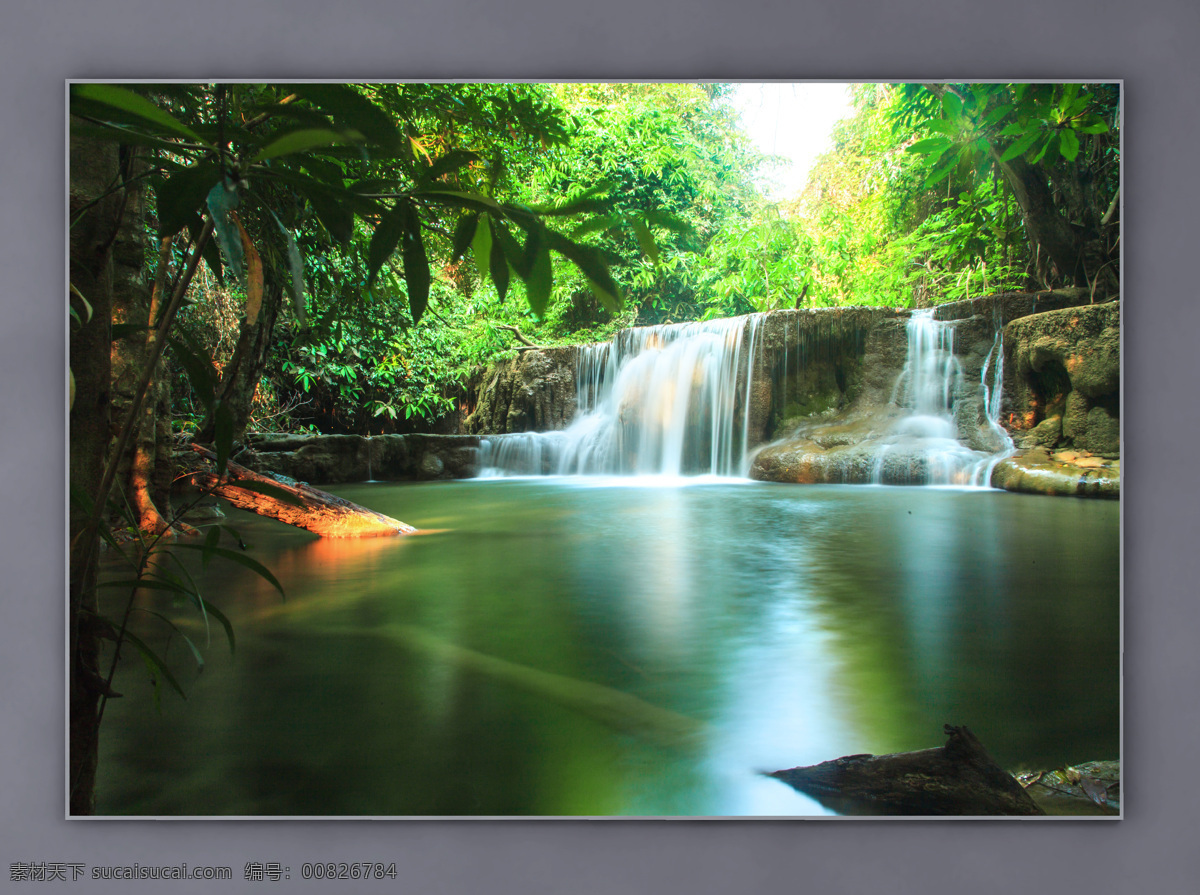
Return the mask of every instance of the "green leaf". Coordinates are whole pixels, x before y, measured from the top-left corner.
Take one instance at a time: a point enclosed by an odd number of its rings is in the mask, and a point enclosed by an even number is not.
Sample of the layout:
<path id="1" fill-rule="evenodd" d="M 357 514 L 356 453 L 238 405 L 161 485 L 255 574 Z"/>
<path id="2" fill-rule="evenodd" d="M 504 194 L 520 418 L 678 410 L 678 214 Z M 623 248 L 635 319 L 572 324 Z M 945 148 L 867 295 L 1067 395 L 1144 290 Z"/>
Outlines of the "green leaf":
<path id="1" fill-rule="evenodd" d="M 208 615 L 214 618 L 221 624 L 225 631 L 228 640 L 231 653 L 235 652 L 235 639 L 234 630 L 230 620 L 225 614 L 210 602 L 204 600 Z"/>
<path id="2" fill-rule="evenodd" d="M 931 173 L 925 181 L 924 186 L 927 189 L 935 185 L 948 177 L 957 166 L 958 162 L 957 157 L 941 168 Z"/>
<path id="3" fill-rule="evenodd" d="M 338 163 L 317 155 L 306 155 L 297 160 L 300 167 L 323 185 L 339 190 L 345 188 L 346 174 L 345 169 Z M 272 169 L 274 174 L 280 173 Z"/>
<path id="4" fill-rule="evenodd" d="M 524 247 L 516 255 L 515 261 L 510 262 L 521 279 L 526 280 L 530 275 L 542 246 L 544 227 L 538 220 L 537 225 L 529 228 L 528 233 Z M 512 257 L 511 250 L 505 253 Z"/>
<path id="5" fill-rule="evenodd" d="M 1104 121 L 1096 117 L 1093 119 L 1087 119 L 1084 124 L 1076 128 L 1079 133 L 1092 134 L 1105 133 L 1110 130 L 1109 125 Z"/>
<path id="6" fill-rule="evenodd" d="M 170 670 L 154 650 L 126 629 L 123 635 L 125 640 L 132 644 L 141 656 L 154 682 L 156 707 L 161 711 L 161 698 L 159 692 L 159 679 L 165 680 L 180 697 L 186 700 L 186 695 Z"/>
<path id="7" fill-rule="evenodd" d="M 1072 129 L 1068 128 L 1062 131 L 1060 135 L 1060 151 L 1062 156 L 1066 161 L 1070 162 L 1074 161 L 1078 154 L 1080 149 L 1080 145 L 1078 137 Z"/>
<path id="8" fill-rule="evenodd" d="M 83 304 L 86 315 L 86 321 L 80 320 L 81 325 L 85 322 L 90 322 L 94 314 L 94 310 L 91 304 L 74 284 L 69 284 L 69 293 L 73 295 Z M 74 308 L 69 305 L 69 311 L 79 320 L 78 312 L 76 312 Z"/>
<path id="9" fill-rule="evenodd" d="M 349 243 L 354 233 L 354 212 L 330 192 L 313 188 L 301 191 L 303 196 L 308 200 L 317 216 L 333 239 L 344 245 Z"/>
<path id="10" fill-rule="evenodd" d="M 395 152 L 400 146 L 401 136 L 394 121 L 388 113 L 351 85 L 326 83 L 322 84 L 288 84 L 288 89 L 330 114 L 335 120 L 360 132 L 369 140 L 382 147 L 389 152 Z"/>
<path id="11" fill-rule="evenodd" d="M 548 216 L 566 216 L 589 212 L 596 212 L 608 210 L 614 202 L 608 195 L 612 189 L 612 185 L 607 182 L 603 182 L 575 196 L 567 198 L 561 202 L 540 205 L 532 207 L 532 211 L 539 215 Z"/>
<path id="12" fill-rule="evenodd" d="M 961 98 L 956 94 L 948 90 L 943 94 L 942 101 L 942 107 L 945 118 L 950 119 L 954 119 L 962 116 L 963 106 Z"/>
<path id="13" fill-rule="evenodd" d="M 203 656 L 187 634 L 182 631 L 176 630 L 189 648 L 192 653 L 199 670 L 203 670 L 205 663 Z"/>
<path id="14" fill-rule="evenodd" d="M 404 230 L 401 240 L 401 251 L 410 309 L 414 325 L 418 323 L 427 306 L 430 291 L 431 277 L 428 261 L 421 234 L 420 220 L 414 209 L 406 203 L 404 207 L 407 211 L 404 222 Z"/>
<path id="15" fill-rule="evenodd" d="M 510 279 L 508 262 L 501 241 L 496 234 L 504 227 L 497 221 L 493 221 L 492 228 L 494 232 L 491 242 L 489 256 L 489 271 L 493 282 L 496 288 L 501 304 L 505 299 Z"/>
<path id="16" fill-rule="evenodd" d="M 208 145 L 196 132 L 146 98 L 121 87 L 109 84 L 79 84 L 71 86 L 71 100 L 80 99 L 121 112 L 148 126 L 178 137 L 182 137 L 195 143 Z"/>
<path id="17" fill-rule="evenodd" d="M 305 324 L 306 305 L 305 300 L 303 258 L 293 233 L 285 226 L 275 213 L 271 211 L 272 216 L 282 232 L 286 241 L 294 312 L 298 323 L 302 328 Z"/>
<path id="18" fill-rule="evenodd" d="M 252 162 L 260 162 L 264 160 L 291 154 L 307 152 L 320 147 L 350 143 L 354 142 L 350 134 L 332 130 L 305 129 L 288 132 L 262 147 L 252 158 Z"/>
<path id="19" fill-rule="evenodd" d="M 316 179 L 288 171 L 272 171 L 270 176 L 290 185 L 311 205 L 318 218 L 333 238 L 343 244 L 347 244 L 354 235 L 354 217 L 356 212 L 362 214 L 380 214 L 380 203 L 355 194 L 339 186 L 333 186 Z"/>
<path id="20" fill-rule="evenodd" d="M 242 553 L 224 548 L 214 548 L 211 553 L 250 569 L 270 583 L 284 596 L 284 590 L 278 580 L 265 566 Z M 206 548 L 202 545 L 177 543 L 172 545 L 172 550 L 187 549 L 202 551 Z"/>
<path id="21" fill-rule="evenodd" d="M 907 151 L 924 154 L 929 154 L 935 152 L 940 153 L 954 144 L 947 137 L 941 136 L 937 136 L 918 141 L 907 147 Z"/>
<path id="22" fill-rule="evenodd" d="M 1057 146 L 1058 142 L 1058 135 L 1055 133 L 1050 135 L 1040 149 L 1030 161 L 1034 164 L 1039 163 L 1051 150 L 1053 146 Z M 1053 160 L 1053 155 L 1051 152 L 1050 160 Z"/>
<path id="23" fill-rule="evenodd" d="M 504 209 L 499 203 L 487 196 L 478 193 L 441 189 L 422 189 L 410 193 L 415 198 L 426 199 L 440 203 L 500 214 L 504 214 Z"/>
<path id="24" fill-rule="evenodd" d="M 257 103 L 246 107 L 247 112 L 252 115 L 266 114 L 270 119 L 288 119 L 308 129 L 325 129 L 332 130 L 336 129 L 331 119 L 310 107 L 299 103 L 292 102 L 287 104 L 273 103 Z"/>
<path id="25" fill-rule="evenodd" d="M 643 255 L 656 265 L 660 262 L 660 256 L 652 233 L 643 216 L 635 214 L 630 218 L 629 222 L 634 232 Z"/>
<path id="26" fill-rule="evenodd" d="M 553 272 L 548 243 L 543 240 L 539 240 L 539 247 L 536 257 L 529 274 L 525 280 L 527 302 L 534 314 L 540 319 L 544 316 L 552 289 Z"/>
<path id="27" fill-rule="evenodd" d="M 231 214 L 240 201 L 236 184 L 220 181 L 207 193 L 207 204 L 214 226 L 214 230 L 221 249 L 235 277 L 240 280 L 244 269 L 244 253 L 239 229 Z"/>
<path id="28" fill-rule="evenodd" d="M 551 248 L 571 261 L 585 276 L 593 293 L 605 308 L 614 314 L 620 310 L 623 300 L 620 288 L 612 277 L 599 251 L 592 247 L 575 243 L 554 231 L 547 229 L 546 236 Z"/>
<path id="29" fill-rule="evenodd" d="M 984 124 L 989 127 L 995 126 L 1006 116 L 1016 110 L 1013 104 L 1004 103 L 991 110 L 984 118 Z"/>
<path id="30" fill-rule="evenodd" d="M 225 281 L 223 275 L 224 269 L 217 240 L 209 238 L 205 243 L 202 253 L 203 258 L 220 287 L 225 288 Z M 202 220 L 199 214 L 194 214 L 186 225 L 190 239 L 194 244 L 202 230 Z"/>
<path id="31" fill-rule="evenodd" d="M 397 201 L 395 206 L 381 217 L 380 221 L 372 235 L 368 250 L 368 278 L 367 285 L 368 291 L 373 287 L 380 269 L 395 251 L 405 230 L 407 217 L 411 212 L 411 205 L 402 199 Z"/>
<path id="32" fill-rule="evenodd" d="M 1029 150 L 1041 134 L 1035 130 L 1031 130 L 1026 133 L 1009 146 L 1001 156 L 1001 161 L 1005 162 L 1022 155 Z"/>
<path id="33" fill-rule="evenodd" d="M 592 217 L 575 228 L 571 232 L 572 237 L 577 238 L 594 232 L 611 230 L 620 226 L 624 220 L 619 216 L 615 215 Z"/>
<path id="34" fill-rule="evenodd" d="M 645 213 L 646 219 L 650 224 L 675 233 L 682 236 L 691 238 L 696 236 L 695 229 L 684 220 L 668 212 L 660 210 L 652 210 Z"/>
<path id="35" fill-rule="evenodd" d="M 158 232 L 160 239 L 175 235 L 205 208 L 205 200 L 209 193 L 222 179 L 219 167 L 214 162 L 202 162 L 179 171 L 157 185 L 155 190 L 159 225 Z"/>
<path id="36" fill-rule="evenodd" d="M 472 242 L 472 250 L 477 270 L 481 279 L 486 279 L 489 273 L 492 247 L 491 230 L 487 216 L 480 216 L 477 224 Z"/>
<path id="37" fill-rule="evenodd" d="M 472 151 L 455 149 L 438 158 L 429 168 L 422 172 L 421 178 L 424 182 L 431 183 L 436 181 L 443 176 L 481 158 L 478 154 Z"/>
<path id="38" fill-rule="evenodd" d="M 480 214 L 464 214 L 459 218 L 452 237 L 451 258 L 451 263 L 455 263 L 462 258 L 471 246 L 476 234 Z"/>

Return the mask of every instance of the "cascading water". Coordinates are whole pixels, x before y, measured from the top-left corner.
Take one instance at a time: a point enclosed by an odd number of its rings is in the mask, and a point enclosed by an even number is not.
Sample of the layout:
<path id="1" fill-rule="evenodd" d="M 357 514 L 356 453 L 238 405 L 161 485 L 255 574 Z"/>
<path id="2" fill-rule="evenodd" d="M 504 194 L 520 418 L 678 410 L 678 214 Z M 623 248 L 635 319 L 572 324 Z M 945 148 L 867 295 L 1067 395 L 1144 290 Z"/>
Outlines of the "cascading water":
<path id="1" fill-rule="evenodd" d="M 1003 327 L 998 310 L 995 322 L 996 334 L 991 348 L 981 369 L 981 386 L 984 398 L 985 423 L 1001 448 L 973 471 L 971 485 L 989 487 L 992 471 L 999 462 L 1015 452 L 1015 446 L 1009 434 L 999 423 L 1002 391 L 1004 347 L 1003 342 Z M 989 382 L 989 370 L 992 375 Z"/>
<path id="2" fill-rule="evenodd" d="M 873 484 L 896 483 L 988 487 L 992 467 L 1011 451 L 1012 443 L 998 422 L 1003 349 L 1000 329 L 980 373 L 986 419 L 996 441 L 1004 445 L 1002 453 L 992 454 L 972 450 L 959 442 L 953 404 L 962 384 L 963 371 L 954 351 L 954 323 L 934 320 L 932 309 L 914 311 L 907 324 L 907 360 L 894 388 L 891 403 L 907 408 L 909 413 L 895 423 L 877 451 L 872 478 Z M 989 373 L 995 357 L 995 368 L 989 384 Z"/>
<path id="3" fill-rule="evenodd" d="M 746 476 L 749 472 L 752 425 L 753 370 L 771 365 L 754 363 L 766 314 L 704 322 L 624 330 L 611 343 L 580 347 L 576 373 L 577 413 L 565 431 L 488 436 L 481 439 L 481 476 L 534 475 Z M 848 441 L 844 430 L 832 442 L 850 446 L 806 455 L 806 469 L 824 469 L 829 482 L 987 487 L 995 464 L 1012 452 L 1012 443 L 999 423 L 1003 351 L 1002 330 L 997 319 L 995 339 L 982 366 L 978 392 L 965 384 L 963 367 L 955 353 L 955 323 L 935 320 L 932 310 L 913 311 L 906 325 L 906 363 L 896 380 L 883 424 L 858 441 Z M 792 340 L 785 318 L 781 341 L 775 332 L 774 351 L 783 354 L 782 375 L 775 397 L 786 414 L 789 369 L 808 365 L 798 328 L 795 365 L 786 353 Z"/>
<path id="4" fill-rule="evenodd" d="M 745 476 L 750 425 L 748 412 L 754 354 L 761 314 L 711 321 L 637 328 L 623 331 L 609 344 L 581 347 L 577 375 L 577 414 L 566 431 L 492 436 L 482 439 L 480 463 L 483 475 L 602 474 L 679 476 L 705 474 L 717 476 Z"/>

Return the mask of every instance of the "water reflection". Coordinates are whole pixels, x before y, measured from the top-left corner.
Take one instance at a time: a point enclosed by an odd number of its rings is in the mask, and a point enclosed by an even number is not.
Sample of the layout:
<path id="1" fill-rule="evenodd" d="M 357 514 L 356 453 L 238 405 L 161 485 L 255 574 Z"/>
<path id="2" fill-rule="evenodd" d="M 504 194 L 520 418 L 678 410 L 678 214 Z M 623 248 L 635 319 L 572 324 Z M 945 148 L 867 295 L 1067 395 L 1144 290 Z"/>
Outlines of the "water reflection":
<path id="1" fill-rule="evenodd" d="M 414 538 L 323 541 L 265 520 L 240 516 L 233 523 L 286 587 L 287 599 L 241 568 L 195 570 L 206 592 L 232 619 L 239 638 L 235 656 L 212 647 L 206 672 L 188 683 L 189 702 L 165 700 L 163 716 L 154 715 L 139 667 L 124 666 L 106 726 L 99 806 L 102 813 L 367 815 L 486 814 L 822 814 L 824 808 L 759 772 L 853 754 L 937 746 L 943 722 L 968 723 L 1002 764 L 1047 766 L 1116 756 L 1118 741 L 1118 519 L 1115 505 L 984 492 L 702 483 L 628 486 L 544 479 L 441 484 L 345 486 L 340 494 L 437 533 Z"/>

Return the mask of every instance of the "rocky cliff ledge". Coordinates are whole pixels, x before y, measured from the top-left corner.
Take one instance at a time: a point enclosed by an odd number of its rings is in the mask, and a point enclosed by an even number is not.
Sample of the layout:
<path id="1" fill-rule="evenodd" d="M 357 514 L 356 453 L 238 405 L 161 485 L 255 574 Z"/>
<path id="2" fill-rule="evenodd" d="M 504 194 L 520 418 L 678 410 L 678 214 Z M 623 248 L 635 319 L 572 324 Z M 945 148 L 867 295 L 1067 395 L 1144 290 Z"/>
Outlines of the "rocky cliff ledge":
<path id="1" fill-rule="evenodd" d="M 1006 363 L 1004 389 L 1004 421 L 1019 452 L 998 465 L 991 480 L 997 487 L 1034 493 L 1119 497 L 1120 481 L 1120 303 L 1115 301 L 1037 314 L 1013 321 L 1005 329 Z"/>
<path id="2" fill-rule="evenodd" d="M 555 348 L 521 350 L 515 357 L 501 361 L 483 372 L 467 389 L 475 407 L 465 420 L 464 428 L 470 434 L 501 434 L 534 431 L 554 431 L 566 428 L 573 418 L 576 410 L 576 372 L 578 349 L 574 346 Z"/>
<path id="3" fill-rule="evenodd" d="M 953 323 L 953 350 L 960 372 L 954 381 L 951 401 L 954 435 L 964 451 L 992 454 L 1005 447 L 1004 433 L 987 421 L 983 372 L 999 363 L 997 336 L 1003 330 L 1004 386 L 999 422 L 1012 436 L 1019 453 L 990 471 L 992 484 L 1009 490 L 1111 497 L 1119 494 L 1119 310 L 1116 303 L 1091 305 L 1085 290 L 1064 290 L 1046 293 L 1007 293 L 938 306 L 933 319 Z M 851 355 L 827 356 L 774 370 L 773 440 L 757 453 L 749 475 L 762 480 L 805 483 L 926 482 L 937 465 L 970 465 L 970 457 L 950 449 L 938 451 L 897 431 L 905 412 L 894 404 L 894 386 L 906 362 L 906 311 L 894 319 L 875 319 L 860 335 L 861 350 Z M 1045 448 L 1045 454 L 1026 455 L 1031 448 Z"/>
<path id="4" fill-rule="evenodd" d="M 308 484 L 331 484 L 368 481 L 412 481 L 465 478 L 477 475 L 479 438 L 471 436 L 413 434 L 364 437 L 353 435 L 297 435 L 274 433 L 253 433 L 247 439 L 248 449 L 235 457 L 240 464 L 256 472 L 279 474 Z"/>

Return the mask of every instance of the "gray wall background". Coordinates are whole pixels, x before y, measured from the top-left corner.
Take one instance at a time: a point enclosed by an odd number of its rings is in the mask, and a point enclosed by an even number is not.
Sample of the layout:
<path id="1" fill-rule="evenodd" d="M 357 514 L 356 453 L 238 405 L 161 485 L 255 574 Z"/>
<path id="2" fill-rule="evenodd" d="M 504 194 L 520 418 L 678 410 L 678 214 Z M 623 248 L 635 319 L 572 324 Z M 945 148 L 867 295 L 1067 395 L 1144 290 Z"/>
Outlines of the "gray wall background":
<path id="1" fill-rule="evenodd" d="M 471 0 L 168 3 L 145 0 L 71 1 L 7 7 L 0 32 L 0 260 L 0 375 L 0 475 L 5 501 L 0 648 L 0 889 L 83 887 L 90 891 L 137 891 L 139 883 L 9 883 L 12 862 L 52 861 L 94 864 L 226 864 L 235 867 L 234 883 L 182 883 L 171 891 L 238 892 L 273 886 L 240 880 L 244 862 L 395 860 L 401 879 L 338 891 L 543 893 L 678 892 L 928 893 L 1195 891 L 1198 870 L 1192 752 L 1198 737 L 1196 487 L 1189 451 L 1197 443 L 1195 351 L 1200 311 L 1194 285 L 1200 181 L 1196 171 L 1199 8 L 1193 0 L 1015 0 L 987 6 L 942 0 L 911 4 L 848 0 L 833 4 L 768 0 L 610 0 L 580 9 L 549 0 L 495 4 Z M 1125 820 L 1119 823 L 610 821 L 322 822 L 68 822 L 64 820 L 64 509 L 65 504 L 64 79 L 166 76 L 186 78 L 868 79 L 1126 79 L 1125 434 Z M 332 889 L 293 878 L 287 888 Z"/>

